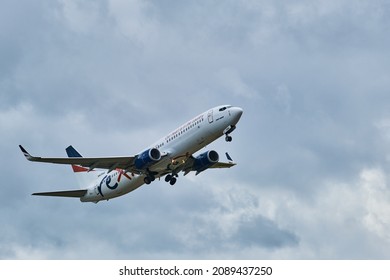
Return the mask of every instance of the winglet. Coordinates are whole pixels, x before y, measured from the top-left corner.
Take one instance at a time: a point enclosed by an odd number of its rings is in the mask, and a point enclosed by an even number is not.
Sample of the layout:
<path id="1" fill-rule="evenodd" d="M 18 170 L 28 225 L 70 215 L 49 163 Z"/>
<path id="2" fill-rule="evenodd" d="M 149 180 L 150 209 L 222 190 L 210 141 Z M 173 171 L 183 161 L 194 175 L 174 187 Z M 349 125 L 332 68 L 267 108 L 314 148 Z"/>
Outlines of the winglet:
<path id="1" fill-rule="evenodd" d="M 228 153 L 227 151 L 225 154 L 226 156 L 229 161 L 233 162 L 233 160 L 229 154 Z"/>
<path id="2" fill-rule="evenodd" d="M 23 146 L 19 145 L 19 147 L 23 153 L 27 160 L 31 160 L 33 157 L 28 153 L 26 149 L 23 148 Z"/>

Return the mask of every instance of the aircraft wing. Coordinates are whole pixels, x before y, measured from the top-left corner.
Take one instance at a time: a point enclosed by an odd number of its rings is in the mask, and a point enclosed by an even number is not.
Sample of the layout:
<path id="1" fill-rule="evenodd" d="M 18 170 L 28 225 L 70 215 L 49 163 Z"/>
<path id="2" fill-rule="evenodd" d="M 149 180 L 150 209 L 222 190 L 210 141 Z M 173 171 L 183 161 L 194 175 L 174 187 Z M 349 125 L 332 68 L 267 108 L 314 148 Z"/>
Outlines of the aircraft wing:
<path id="1" fill-rule="evenodd" d="M 220 162 L 210 163 L 210 164 L 203 167 L 197 167 L 195 163 L 196 159 L 192 156 L 188 158 L 184 165 L 181 169 L 184 173 L 184 175 L 187 175 L 189 172 L 194 171 L 196 172 L 196 176 L 197 175 L 207 169 L 212 168 L 229 168 L 236 165 L 236 163 L 232 162 Z"/>
<path id="2" fill-rule="evenodd" d="M 230 162 L 229 163 L 223 162 L 218 162 L 216 163 L 210 167 L 208 168 L 229 168 L 236 165 L 236 163 Z"/>
<path id="3" fill-rule="evenodd" d="M 90 158 L 79 157 L 61 158 L 47 158 L 37 157 L 30 155 L 20 144 L 19 146 L 27 160 L 31 161 L 51 163 L 60 164 L 74 165 L 78 165 L 92 169 L 96 168 L 107 169 L 112 170 L 116 168 L 120 168 L 126 170 L 132 171 L 134 164 L 135 156 L 123 157 L 112 157 Z"/>

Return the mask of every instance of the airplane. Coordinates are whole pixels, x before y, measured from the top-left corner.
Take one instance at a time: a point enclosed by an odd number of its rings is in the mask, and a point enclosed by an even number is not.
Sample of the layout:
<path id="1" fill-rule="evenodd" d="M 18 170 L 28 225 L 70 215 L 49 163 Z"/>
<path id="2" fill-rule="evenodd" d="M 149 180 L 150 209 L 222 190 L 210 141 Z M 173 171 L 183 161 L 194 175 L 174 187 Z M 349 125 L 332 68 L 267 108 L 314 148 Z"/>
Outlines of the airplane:
<path id="1" fill-rule="evenodd" d="M 236 165 L 228 153 L 225 154 L 229 162 L 220 162 L 218 153 L 213 150 L 206 151 L 195 157 L 195 153 L 223 135 L 228 143 L 232 141 L 231 133 L 235 130 L 243 112 L 241 108 L 228 105 L 221 105 L 208 110 L 185 123 L 139 153 L 133 156 L 88 158 L 84 157 L 72 146 L 66 148 L 68 158 L 45 158 L 32 156 L 22 145 L 18 145 L 28 161 L 71 165 L 79 180 L 82 189 L 48 192 L 33 193 L 32 195 L 42 196 L 69 197 L 79 198 L 81 202 L 92 202 L 97 203 L 103 200 L 109 200 L 123 195 L 135 190 L 144 184 L 149 185 L 154 181 L 165 176 L 165 181 L 172 185 L 176 183 L 179 173 L 183 172 L 184 176 L 193 171 L 196 175 L 210 168 L 229 168 Z"/>

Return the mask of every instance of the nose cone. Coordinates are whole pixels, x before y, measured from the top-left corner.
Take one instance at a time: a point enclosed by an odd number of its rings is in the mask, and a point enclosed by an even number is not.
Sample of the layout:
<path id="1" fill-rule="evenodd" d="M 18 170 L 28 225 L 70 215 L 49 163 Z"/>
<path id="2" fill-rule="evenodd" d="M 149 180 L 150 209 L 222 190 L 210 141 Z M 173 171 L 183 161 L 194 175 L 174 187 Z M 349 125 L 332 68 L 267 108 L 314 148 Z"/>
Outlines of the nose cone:
<path id="1" fill-rule="evenodd" d="M 231 114 L 233 117 L 235 125 L 240 119 L 243 113 L 243 109 L 239 107 L 235 107 L 231 108 Z"/>

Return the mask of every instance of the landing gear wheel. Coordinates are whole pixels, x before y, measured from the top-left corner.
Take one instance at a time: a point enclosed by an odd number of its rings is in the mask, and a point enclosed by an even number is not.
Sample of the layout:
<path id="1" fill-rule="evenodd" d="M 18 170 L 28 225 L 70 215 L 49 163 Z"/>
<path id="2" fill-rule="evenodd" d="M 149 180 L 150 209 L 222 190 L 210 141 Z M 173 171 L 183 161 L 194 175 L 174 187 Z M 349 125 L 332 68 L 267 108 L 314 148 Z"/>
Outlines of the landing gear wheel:
<path id="1" fill-rule="evenodd" d="M 168 182 L 170 182 L 171 178 L 172 180 L 172 176 L 173 175 L 169 174 L 165 177 L 165 181 Z"/>
<path id="2" fill-rule="evenodd" d="M 176 183 L 177 179 L 174 177 L 173 176 L 170 180 L 170 185 L 172 185 L 172 186 Z"/>
<path id="3" fill-rule="evenodd" d="M 232 137 L 228 135 L 227 134 L 225 138 L 226 142 L 231 142 L 232 141 Z"/>
<path id="4" fill-rule="evenodd" d="M 152 181 L 150 177 L 145 177 L 144 179 L 144 183 L 148 185 L 151 184 Z"/>

